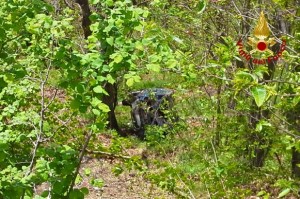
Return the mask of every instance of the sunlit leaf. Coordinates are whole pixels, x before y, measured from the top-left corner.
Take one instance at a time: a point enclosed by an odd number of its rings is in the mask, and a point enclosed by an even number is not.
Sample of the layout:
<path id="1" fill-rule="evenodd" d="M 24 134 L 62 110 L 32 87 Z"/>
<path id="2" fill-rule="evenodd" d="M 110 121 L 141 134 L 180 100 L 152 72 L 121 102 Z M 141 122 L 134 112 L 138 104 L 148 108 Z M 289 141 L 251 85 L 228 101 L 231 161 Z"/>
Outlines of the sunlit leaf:
<path id="1" fill-rule="evenodd" d="M 120 63 L 123 59 L 123 57 L 121 53 L 115 53 L 111 55 L 110 58 L 113 59 L 114 62 L 116 63 Z"/>
<path id="2" fill-rule="evenodd" d="M 106 39 L 106 40 L 109 45 L 113 46 L 114 42 L 114 37 L 110 37 Z"/>
<path id="3" fill-rule="evenodd" d="M 160 65 L 158 64 L 147 64 L 146 66 L 148 70 L 154 71 L 155 72 L 159 72 L 160 70 Z"/>
<path id="4" fill-rule="evenodd" d="M 91 183 L 94 187 L 101 188 L 104 186 L 104 182 L 103 179 L 99 178 L 100 179 L 93 179 L 92 178 Z"/>
<path id="5" fill-rule="evenodd" d="M 281 192 L 280 193 L 278 196 L 278 198 L 281 198 L 285 196 L 290 192 L 290 188 L 286 188 L 288 189 L 285 189 Z"/>
<path id="6" fill-rule="evenodd" d="M 267 97 L 267 92 L 265 88 L 261 86 L 256 86 L 251 88 L 251 93 L 254 98 L 255 101 L 257 106 L 260 107 L 262 106 L 265 101 Z"/>
<path id="7" fill-rule="evenodd" d="M 109 94 L 104 90 L 106 89 L 101 88 L 103 87 L 99 85 L 99 86 L 94 87 L 93 90 L 95 93 L 103 93 L 107 95 Z"/>
<path id="8" fill-rule="evenodd" d="M 105 104 L 101 102 L 101 103 L 98 104 L 98 108 L 102 111 L 106 113 L 110 111 L 110 108 Z"/>

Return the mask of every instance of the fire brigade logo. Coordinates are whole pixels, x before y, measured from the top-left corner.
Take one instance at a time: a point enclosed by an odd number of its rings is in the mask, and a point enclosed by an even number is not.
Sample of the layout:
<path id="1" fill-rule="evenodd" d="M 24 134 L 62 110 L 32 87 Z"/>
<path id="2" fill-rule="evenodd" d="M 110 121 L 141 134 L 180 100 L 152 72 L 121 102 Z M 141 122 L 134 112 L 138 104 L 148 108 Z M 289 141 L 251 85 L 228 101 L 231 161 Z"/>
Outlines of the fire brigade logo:
<path id="1" fill-rule="evenodd" d="M 281 56 L 283 51 L 285 50 L 286 42 L 285 40 L 282 40 L 279 51 L 276 54 L 270 49 L 269 48 L 276 44 L 275 38 L 271 37 L 270 36 L 270 28 L 269 28 L 263 12 L 261 12 L 258 22 L 253 32 L 253 37 L 249 37 L 248 40 L 247 44 L 251 46 L 252 50 L 248 53 L 244 48 L 242 43 L 242 39 L 240 39 L 237 43 L 239 54 L 247 60 L 252 60 L 253 65 L 254 64 L 264 64 L 269 63 L 273 61 L 276 61 Z"/>

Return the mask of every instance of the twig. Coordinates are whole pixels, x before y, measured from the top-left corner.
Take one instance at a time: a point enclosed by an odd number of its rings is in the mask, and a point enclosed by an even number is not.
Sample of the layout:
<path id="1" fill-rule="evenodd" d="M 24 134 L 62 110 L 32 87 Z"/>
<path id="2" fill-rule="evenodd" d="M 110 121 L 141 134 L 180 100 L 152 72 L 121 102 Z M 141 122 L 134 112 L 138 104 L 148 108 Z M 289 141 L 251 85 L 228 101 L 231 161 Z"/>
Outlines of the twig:
<path id="1" fill-rule="evenodd" d="M 0 52 L 2 52 L 3 49 L 6 44 L 11 41 L 19 39 L 24 36 L 21 35 L 20 36 L 16 36 L 7 40 L 2 43 L 0 48 Z"/>
<path id="2" fill-rule="evenodd" d="M 283 168 L 282 161 L 281 160 L 279 155 L 277 155 L 279 154 L 275 152 L 275 154 L 276 160 L 277 160 L 279 165 L 282 170 Z"/>
<path id="3" fill-rule="evenodd" d="M 72 10 L 76 9 L 66 0 L 64 0 L 65 4 Z"/>
<path id="4" fill-rule="evenodd" d="M 299 86 L 300 86 L 300 83 L 294 82 L 285 81 L 281 80 L 276 80 L 272 79 L 274 80 L 264 80 L 264 82 L 269 82 L 273 83 L 271 82 L 282 83 L 293 84 Z"/>
<path id="5" fill-rule="evenodd" d="M 36 156 L 37 148 L 38 148 L 42 138 L 43 132 L 44 123 L 45 105 L 45 92 L 44 94 L 45 89 L 45 85 L 47 81 L 49 76 L 49 72 L 51 67 L 51 63 L 49 63 L 46 73 L 46 75 L 45 79 L 41 81 L 41 83 L 40 87 L 42 100 L 41 99 L 41 104 L 40 119 L 39 132 L 37 135 L 37 139 L 34 147 L 33 154 L 30 166 L 29 165 L 29 169 L 27 172 L 25 176 L 27 176 L 31 173 L 33 168 L 36 161 Z"/>
<path id="6" fill-rule="evenodd" d="M 44 129 L 43 131 L 44 126 L 44 122 L 45 106 L 45 84 L 46 84 L 48 80 L 51 67 L 51 60 L 46 70 L 46 74 L 44 79 L 41 78 L 40 88 L 41 94 L 41 103 L 40 118 L 39 131 L 37 135 L 36 141 L 34 144 L 34 148 L 32 154 L 32 158 L 29 166 L 29 170 L 26 172 L 25 177 L 29 176 L 31 173 L 36 162 L 36 156 L 37 150 L 39 146 L 42 141 L 42 137 L 44 133 Z M 22 195 L 20 199 L 24 199 L 25 194 L 25 190 L 24 190 Z"/>
<path id="7" fill-rule="evenodd" d="M 237 10 L 241 17 L 242 15 L 243 19 L 244 20 L 243 14 L 241 12 L 238 8 L 234 1 L 232 0 L 231 2 L 234 6 L 236 10 Z"/>
<path id="8" fill-rule="evenodd" d="M 67 197 L 65 198 L 69 198 L 69 196 L 74 187 L 77 176 L 79 173 L 79 172 L 83 158 L 86 151 L 86 149 L 93 134 L 93 130 L 90 130 L 86 138 L 79 155 L 79 161 L 73 177 L 72 181 L 70 185 L 67 193 Z"/>
<path id="9" fill-rule="evenodd" d="M 129 156 L 125 156 L 111 153 L 102 151 L 94 151 L 87 149 L 86 148 L 86 152 L 90 154 L 94 154 L 104 156 L 115 158 L 127 159 L 131 159 L 131 157 Z"/>
<path id="10" fill-rule="evenodd" d="M 27 75 L 23 78 L 26 79 L 28 79 L 32 81 L 36 81 L 41 82 L 41 80 L 37 78 L 35 78 L 31 77 Z"/>
<path id="11" fill-rule="evenodd" d="M 289 126 L 293 127 L 293 125 L 288 122 L 287 121 L 283 119 L 274 112 L 271 110 L 269 111 L 278 119 Z M 291 136 L 292 137 L 297 138 L 295 139 L 300 139 L 300 136 L 292 133 L 288 131 L 285 129 L 280 129 L 283 131 L 287 134 Z"/>
<path id="12" fill-rule="evenodd" d="M 55 91 L 54 95 L 52 97 L 49 102 L 45 107 L 45 110 L 48 109 L 48 108 L 53 102 L 56 96 L 57 96 L 58 88 L 56 88 Z"/>
<path id="13" fill-rule="evenodd" d="M 218 161 L 216 153 L 215 148 L 211 139 L 210 141 L 214 154 L 215 162 L 218 167 Z"/>

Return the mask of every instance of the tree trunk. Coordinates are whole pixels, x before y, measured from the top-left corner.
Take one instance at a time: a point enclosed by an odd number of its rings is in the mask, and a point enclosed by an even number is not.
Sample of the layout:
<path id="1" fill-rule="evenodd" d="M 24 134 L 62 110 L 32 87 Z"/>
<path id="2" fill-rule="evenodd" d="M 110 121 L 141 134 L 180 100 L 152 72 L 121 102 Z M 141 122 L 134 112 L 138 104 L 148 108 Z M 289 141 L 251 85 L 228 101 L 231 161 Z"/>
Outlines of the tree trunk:
<path id="1" fill-rule="evenodd" d="M 89 17 L 91 14 L 90 8 L 89 5 L 88 0 L 76 0 L 76 4 L 77 2 L 80 6 L 82 11 L 82 26 L 84 33 L 85 39 L 87 39 L 91 34 L 92 33 L 90 29 L 91 22 L 89 18 Z"/>
<path id="2" fill-rule="evenodd" d="M 255 146 L 254 153 L 255 157 L 253 158 L 252 159 L 252 166 L 257 167 L 262 167 L 267 156 L 269 149 L 268 142 L 270 142 L 267 137 L 265 137 L 261 136 L 261 133 L 255 133 L 254 136 L 255 137 L 252 141 L 253 143 L 255 142 L 259 143 Z M 256 110 L 253 111 L 250 116 L 251 117 L 250 122 L 252 130 L 253 129 L 255 129 L 258 122 L 262 119 L 266 119 L 266 120 L 270 118 L 270 111 L 268 110 L 261 110 L 257 107 Z M 269 63 L 268 62 L 267 68 L 268 66 L 268 72 L 264 74 L 263 79 L 263 81 L 268 80 L 272 80 L 275 72 L 275 68 L 277 61 L 273 61 Z M 273 52 L 277 52 L 281 45 L 277 44 L 271 48 Z M 256 107 L 256 105 L 254 101 L 253 102 L 253 107 Z M 267 148 L 266 146 L 267 143 Z"/>
<path id="3" fill-rule="evenodd" d="M 254 132 L 250 135 L 249 141 L 250 143 L 255 145 L 254 148 L 250 149 L 251 158 L 251 166 L 257 167 L 261 167 L 263 166 L 269 150 L 269 142 L 268 138 L 264 137 L 262 133 L 260 132 L 258 133 Z M 250 120 L 249 118 L 250 124 L 250 128 L 251 128 L 253 132 L 254 130 L 259 121 L 263 118 L 269 118 L 269 111 L 267 110 L 260 110 L 256 105 L 254 101 L 253 104 L 253 110 L 250 114 Z M 252 151 L 254 155 L 254 157 L 252 157 L 252 156 Z"/>
<path id="4" fill-rule="evenodd" d="M 105 81 L 104 86 L 105 91 L 110 95 L 108 96 L 104 95 L 102 99 L 103 103 L 105 103 L 110 109 L 107 120 L 108 120 L 108 128 L 117 130 L 119 133 L 120 131 L 115 114 L 115 108 L 117 104 L 117 83 L 111 84 Z M 85 38 L 86 40 L 92 33 L 90 29 L 91 22 L 89 18 L 89 17 L 91 13 L 88 0 L 76 0 L 76 2 L 80 5 L 82 13 L 82 26 Z"/>
<path id="5" fill-rule="evenodd" d="M 220 142 L 221 138 L 221 132 L 222 126 L 221 128 L 221 123 L 220 119 L 222 111 L 221 106 L 221 97 L 222 85 L 221 83 L 218 87 L 217 92 L 217 113 L 216 128 L 216 132 L 215 139 L 214 141 L 216 146 L 219 147 Z"/>
<path id="6" fill-rule="evenodd" d="M 292 150 L 292 157 L 291 161 L 292 171 L 292 176 L 298 178 L 300 178 L 300 167 L 298 166 L 300 163 L 300 151 L 295 148 L 297 147 L 293 147 Z"/>
<path id="7" fill-rule="evenodd" d="M 293 130 L 297 132 L 300 132 L 300 103 L 299 103 L 292 109 L 294 110 L 289 110 L 286 115 L 287 115 L 287 122 L 291 124 L 292 124 L 290 130 Z M 291 168 L 292 176 L 297 177 L 295 178 L 300 178 L 300 167 L 297 165 L 300 165 L 300 148 L 294 147 L 292 149 Z M 296 142 L 298 141 L 299 143 L 299 140 L 296 140 Z"/>
<path id="8" fill-rule="evenodd" d="M 286 114 L 288 124 L 292 124 L 289 129 L 297 132 L 300 133 L 300 103 L 299 103 L 291 110 L 289 110 Z M 300 167 L 297 165 L 300 165 L 300 148 L 294 147 L 292 148 L 291 169 L 292 176 L 296 178 L 300 178 Z M 279 21 L 278 26 L 283 34 L 291 34 L 292 30 L 292 29 L 297 26 L 289 21 L 285 20 L 284 19 L 284 12 L 282 11 L 278 11 L 278 17 L 277 21 Z M 299 3 L 298 1 L 292 1 L 290 2 L 286 2 L 286 7 L 288 7 L 287 3 L 290 3 L 290 6 L 294 5 L 295 9 Z M 300 72 L 299 69 L 295 68 L 293 72 Z M 296 9 L 296 13 L 299 12 L 300 9 Z M 296 140 L 297 143 L 300 140 Z"/>
<path id="9" fill-rule="evenodd" d="M 107 82 L 106 83 L 104 87 L 104 88 L 109 95 L 104 95 L 102 99 L 105 104 L 109 106 L 110 110 L 110 112 L 108 112 L 108 128 L 117 130 L 119 133 L 120 131 L 117 120 L 115 114 L 115 109 L 117 105 L 117 83 L 111 84 Z"/>

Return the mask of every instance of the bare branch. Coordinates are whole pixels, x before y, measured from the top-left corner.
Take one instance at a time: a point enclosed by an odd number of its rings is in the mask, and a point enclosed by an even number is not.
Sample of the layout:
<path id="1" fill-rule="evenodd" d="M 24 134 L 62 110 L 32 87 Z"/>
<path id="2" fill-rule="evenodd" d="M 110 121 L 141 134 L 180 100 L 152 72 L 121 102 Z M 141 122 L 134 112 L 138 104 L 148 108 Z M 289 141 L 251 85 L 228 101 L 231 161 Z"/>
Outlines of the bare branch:
<path id="1" fill-rule="evenodd" d="M 72 7 L 74 6 L 72 5 L 66 0 L 64 0 L 64 2 L 70 9 L 74 10 L 76 8 Z"/>
<path id="2" fill-rule="evenodd" d="M 75 184 L 76 178 L 79 173 L 79 172 L 83 158 L 89 143 L 91 138 L 93 134 L 93 130 L 90 130 L 87 135 L 84 143 L 80 152 L 79 157 L 79 161 L 76 169 L 71 183 L 67 193 L 67 198 L 69 198 L 69 196 Z"/>
<path id="3" fill-rule="evenodd" d="M 99 155 L 104 157 L 113 158 L 129 159 L 131 159 L 131 157 L 129 156 L 125 156 L 111 153 L 102 151 L 94 151 L 87 149 L 86 148 L 87 153 L 92 154 Z"/>
<path id="4" fill-rule="evenodd" d="M 275 79 L 271 80 L 264 80 L 264 82 L 268 82 L 272 83 L 276 82 L 274 83 L 284 83 L 291 84 L 295 85 L 300 86 L 300 83 L 287 81 L 277 80 L 273 80 Z"/>
<path id="5" fill-rule="evenodd" d="M 54 95 L 52 97 L 49 102 L 45 107 L 45 110 L 48 109 L 48 108 L 53 102 L 56 96 L 57 96 L 58 88 L 56 88 L 55 91 Z"/>

